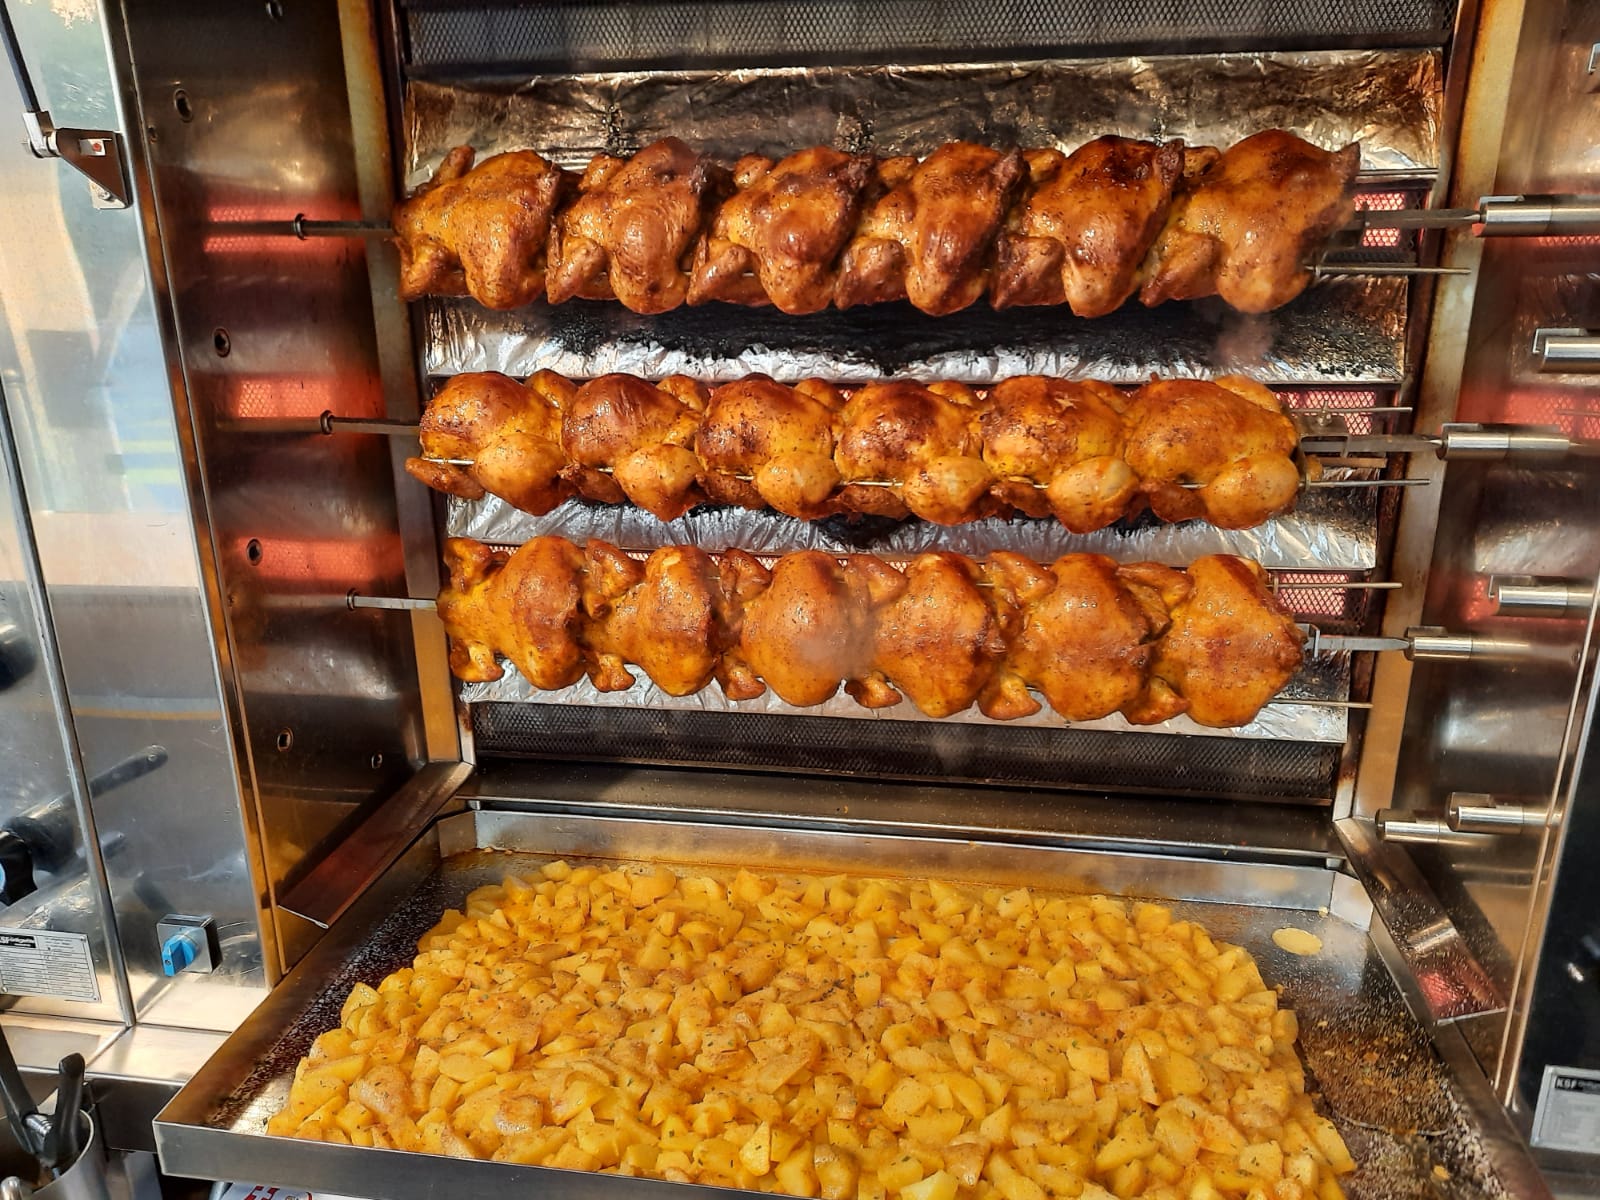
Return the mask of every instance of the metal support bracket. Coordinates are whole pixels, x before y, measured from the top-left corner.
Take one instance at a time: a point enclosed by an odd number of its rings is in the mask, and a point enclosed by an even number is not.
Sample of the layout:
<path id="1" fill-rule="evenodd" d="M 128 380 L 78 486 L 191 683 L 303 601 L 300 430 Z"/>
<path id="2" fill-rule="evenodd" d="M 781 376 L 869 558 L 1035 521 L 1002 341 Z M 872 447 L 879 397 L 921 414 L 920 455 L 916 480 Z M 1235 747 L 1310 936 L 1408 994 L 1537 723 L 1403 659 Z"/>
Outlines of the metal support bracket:
<path id="1" fill-rule="evenodd" d="M 108 209 L 126 209 L 131 203 L 131 190 L 127 181 L 121 135 L 115 131 L 55 127 L 47 110 L 23 113 L 31 151 L 36 158 L 60 158 L 88 180 L 95 207 Z"/>
<path id="2" fill-rule="evenodd" d="M 0 0 L 0 34 L 23 104 L 23 119 L 31 152 L 37 159 L 60 158 L 88 180 L 95 207 L 111 209 L 125 209 L 131 205 L 131 188 L 127 177 L 124 148 L 121 135 L 113 130 L 56 127 L 48 110 L 41 108 L 4 0 Z"/>

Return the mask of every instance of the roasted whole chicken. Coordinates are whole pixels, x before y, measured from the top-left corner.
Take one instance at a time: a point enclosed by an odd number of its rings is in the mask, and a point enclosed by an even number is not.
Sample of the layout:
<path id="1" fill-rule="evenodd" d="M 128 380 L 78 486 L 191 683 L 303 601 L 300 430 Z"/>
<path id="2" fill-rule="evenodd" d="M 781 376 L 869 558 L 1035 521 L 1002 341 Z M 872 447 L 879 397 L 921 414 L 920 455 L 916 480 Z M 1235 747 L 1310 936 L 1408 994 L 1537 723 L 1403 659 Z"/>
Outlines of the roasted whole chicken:
<path id="1" fill-rule="evenodd" d="M 1302 662 L 1303 633 L 1270 592 L 1259 564 L 1229 556 L 1202 557 L 1184 571 L 1149 563 L 1119 564 L 1096 554 L 1070 554 L 1046 565 L 1003 551 L 981 562 L 948 552 L 922 554 L 901 570 L 874 556 L 798 552 L 765 564 L 739 550 L 713 557 L 690 546 L 668 546 L 639 561 L 597 540 L 583 546 L 544 536 L 509 554 L 463 538 L 446 543 L 449 579 L 437 606 L 450 638 L 451 670 L 467 682 L 500 679 L 502 655 L 538 689 L 564 688 L 586 674 L 600 690 L 622 690 L 635 683 L 634 666 L 672 696 L 693 694 L 715 677 L 730 700 L 751 699 L 769 688 L 788 704 L 812 707 L 844 690 L 865 708 L 888 708 L 906 699 L 928 716 L 947 717 L 973 706 L 993 719 L 1013 719 L 1039 712 L 1039 695 L 1066 721 L 1089 721 L 1119 713 L 1135 724 L 1157 723 L 1185 713 L 1204 726 L 1245 726 L 1289 681 Z"/>
<path id="2" fill-rule="evenodd" d="M 601 503 L 631 502 L 666 520 L 701 502 L 773 509 L 804 520 L 851 512 L 955 525 L 1010 510 L 1058 520 L 1072 532 L 1091 532 L 1149 508 L 1164 521 L 1203 519 L 1222 528 L 1252 528 L 1293 506 L 1303 480 L 1296 459 L 1299 434 L 1271 390 L 1244 378 L 1152 382 L 1128 394 L 1104 384 L 1032 376 L 1007 379 L 982 392 L 958 383 L 894 381 L 866 385 L 850 394 L 817 379 L 787 385 L 756 375 L 711 389 L 679 375 L 655 383 L 615 374 L 578 385 L 544 371 L 523 385 L 495 372 L 457 376 L 433 399 L 421 423 L 423 455 L 407 461 L 409 472 L 437 489 L 472 500 L 490 492 L 531 513 L 543 514 L 571 493 Z"/>
<path id="3" fill-rule="evenodd" d="M 1049 149 L 1026 152 L 1029 180 L 1022 202 L 1013 209 L 1002 237 L 990 296 L 995 307 L 1067 304 L 1079 317 L 1100 317 L 1117 309 L 1138 290 L 1142 266 L 1166 220 L 1184 164 L 1181 143 L 1160 144 L 1107 135 L 1085 144 L 1068 156 Z"/>
<path id="4" fill-rule="evenodd" d="M 1259 313 L 1278 308 L 1302 292 L 1311 279 L 1310 263 L 1331 234 L 1353 217 L 1352 186 L 1360 164 L 1360 147 L 1354 143 L 1334 152 L 1324 151 L 1280 129 L 1254 134 L 1223 153 L 1186 183 L 1172 208 L 1146 269 L 1140 298 L 1145 305 L 1216 295 L 1240 312 Z"/>
<path id="5" fill-rule="evenodd" d="M 676 137 L 655 142 L 627 160 L 601 155 L 594 158 L 578 183 L 579 196 L 550 223 L 546 292 L 552 304 L 573 298 L 619 301 L 639 313 L 659 313 L 682 305 L 688 296 L 690 266 L 699 232 L 717 188 L 718 170 Z"/>
<path id="6" fill-rule="evenodd" d="M 547 240 L 557 206 L 566 190 L 566 173 L 530 150 L 495 155 L 474 167 L 474 149 L 464 146 L 450 151 L 430 182 L 394 210 L 392 219 L 401 262 L 399 291 L 403 299 L 414 300 L 427 295 L 469 295 L 488 308 L 509 309 L 529 304 L 546 291 Z"/>
<path id="7" fill-rule="evenodd" d="M 433 181 L 395 211 L 405 296 L 470 294 L 494 308 L 514 307 L 538 298 L 616 300 L 642 314 L 713 301 L 775 306 L 788 314 L 907 299 L 921 311 L 940 316 L 969 307 L 988 293 L 994 307 L 1067 304 L 1081 318 L 1106 315 L 1137 293 L 1145 305 L 1215 295 L 1241 311 L 1262 312 L 1289 302 L 1311 282 L 1311 266 L 1333 233 L 1350 219 L 1359 145 L 1325 151 L 1284 130 L 1266 130 L 1226 149 L 1105 136 L 1070 153 L 947 143 L 925 158 L 875 158 L 814 146 L 776 160 L 749 155 L 727 171 L 675 138 L 662 139 L 629 158 L 596 155 L 577 182 L 530 150 L 495 156 L 473 169 L 471 148 L 453 150 Z"/>
<path id="8" fill-rule="evenodd" d="M 816 146 L 776 161 L 754 155 L 741 159 L 734 169 L 735 193 L 720 205 L 705 236 L 697 244 L 688 302 L 694 304 L 715 300 L 751 305 L 771 303 L 785 313 L 804 314 L 824 309 L 833 301 L 837 262 L 857 221 L 865 188 L 874 168 L 873 159 Z"/>

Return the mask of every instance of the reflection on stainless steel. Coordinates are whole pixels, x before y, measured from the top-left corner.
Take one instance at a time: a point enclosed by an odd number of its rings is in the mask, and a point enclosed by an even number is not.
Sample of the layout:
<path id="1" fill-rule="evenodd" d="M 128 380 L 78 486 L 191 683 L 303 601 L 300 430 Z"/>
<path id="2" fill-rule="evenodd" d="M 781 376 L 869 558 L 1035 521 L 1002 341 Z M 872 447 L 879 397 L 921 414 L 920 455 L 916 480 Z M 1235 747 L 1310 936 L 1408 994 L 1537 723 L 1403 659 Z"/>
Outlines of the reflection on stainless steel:
<path id="1" fill-rule="evenodd" d="M 1490 794 L 1478 792 L 1452 792 L 1447 801 L 1446 818 L 1451 829 L 1459 832 L 1497 834 L 1536 832 L 1545 828 L 1549 819 L 1546 807 L 1507 800 L 1503 801 Z"/>
<path id="2" fill-rule="evenodd" d="M 1594 606 L 1596 591 L 1593 586 L 1571 580 L 1553 580 L 1527 576 L 1491 576 L 1488 583 L 1488 594 L 1495 607 L 1496 615 L 1508 616 L 1584 618 Z"/>
<path id="3" fill-rule="evenodd" d="M 1573 454 L 1588 454 L 1593 448 L 1574 441 L 1556 429 L 1522 427 L 1511 425 L 1446 424 L 1441 431 L 1440 457 L 1453 460 L 1509 460 L 1520 463 L 1557 461 Z"/>
<path id="4" fill-rule="evenodd" d="M 1600 197 L 1576 195 L 1530 195 L 1526 196 L 1488 196 L 1480 201 L 1480 236 L 1521 236 L 1525 237 L 1576 236 L 1600 233 Z"/>
<path id="5" fill-rule="evenodd" d="M 1535 331 L 1532 343 L 1532 355 L 1538 370 L 1545 372 L 1575 374 L 1592 374 L 1600 372 L 1600 334 L 1581 328 L 1541 327 Z"/>
<path id="6" fill-rule="evenodd" d="M 758 869 L 910 873 L 925 876 L 1156 896 L 1178 901 L 1181 915 L 1201 921 L 1219 937 L 1245 945 L 1300 1019 L 1301 1047 L 1311 1075 L 1364 1166 L 1343 1183 L 1352 1198 L 1390 1197 L 1436 1162 L 1452 1179 L 1453 1194 L 1466 1198 L 1502 1196 L 1462 1102 L 1395 990 L 1365 932 L 1323 912 L 1331 903 L 1334 875 L 1322 869 L 1245 862 L 1213 863 L 1007 845 L 981 840 L 829 833 L 772 827 L 756 820 L 736 826 L 677 821 L 658 811 L 648 820 L 570 816 L 546 813 L 469 813 L 443 823 L 389 872 L 203 1068 L 157 1120 L 157 1138 L 168 1169 L 202 1177 L 241 1174 L 314 1190 L 364 1190 L 397 1200 L 423 1196 L 447 1177 L 452 1188 L 476 1191 L 522 1188 L 586 1200 L 627 1190 L 666 1196 L 666 1184 L 503 1164 L 377 1153 L 321 1143 L 287 1144 L 262 1133 L 267 1119 L 283 1100 L 292 1068 L 316 1032 L 333 1022 L 354 978 L 374 979 L 412 958 L 415 937 L 472 888 L 556 856 L 641 859 L 692 864 L 739 864 Z M 1323 941 L 1320 955 L 1300 959 L 1274 947 L 1270 934 L 1286 923 L 1311 931 Z"/>
<path id="7" fill-rule="evenodd" d="M 1449 823 L 1443 813 L 1419 810 L 1400 813 L 1386 808 L 1375 814 L 1374 824 L 1378 837 L 1386 843 L 1407 843 L 1425 845 L 1485 846 L 1490 840 L 1475 832 L 1457 829 Z"/>
<path id="8" fill-rule="evenodd" d="M 1442 60 L 1436 50 L 1357 50 L 894 67 L 760 68 L 737 71 L 674 71 L 540 76 L 517 86 L 471 90 L 415 82 L 407 90 L 404 173 L 409 188 L 424 182 L 449 148 L 471 143 L 482 155 L 529 147 L 580 171 L 594 153 L 626 153 L 662 137 L 681 136 L 705 153 L 732 160 L 751 152 L 778 156 L 805 145 L 826 144 L 884 155 L 926 154 L 945 141 L 960 139 L 1070 148 L 1101 134 L 1181 137 L 1193 144 L 1228 145 L 1259 129 L 1283 125 L 1329 148 L 1361 139 L 1363 170 L 1426 178 L 1440 165 L 1437 114 Z M 1242 88 L 1249 90 L 1249 104 L 1238 103 Z"/>

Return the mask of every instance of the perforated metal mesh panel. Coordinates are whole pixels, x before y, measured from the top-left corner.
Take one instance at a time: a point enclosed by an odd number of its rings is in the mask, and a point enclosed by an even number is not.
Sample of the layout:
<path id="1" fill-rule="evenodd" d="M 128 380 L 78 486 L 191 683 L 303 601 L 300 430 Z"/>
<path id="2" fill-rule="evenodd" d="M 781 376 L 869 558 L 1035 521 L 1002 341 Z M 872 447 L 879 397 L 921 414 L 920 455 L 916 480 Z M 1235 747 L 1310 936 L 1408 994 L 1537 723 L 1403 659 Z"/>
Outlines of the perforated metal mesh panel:
<path id="1" fill-rule="evenodd" d="M 452 0 L 415 0 L 403 4 L 409 66 L 414 74 L 431 76 L 496 71 L 660 65 L 756 65 L 892 61 L 967 60 L 1022 55 L 1053 56 L 1111 49 L 1179 53 L 1226 48 L 1437 45 L 1448 39 L 1456 5 L 1450 0 L 1163 0 L 820 0 L 714 0 L 704 5 L 636 0 L 623 3 L 577 0 L 546 4 L 473 4 Z"/>
<path id="2" fill-rule="evenodd" d="M 501 703 L 473 705 L 473 726 L 478 754 L 788 771 L 821 774 L 1017 784 L 1093 791 L 1183 793 L 1281 801 L 1323 802 L 1331 798 L 1340 746 L 1204 737 L 1129 737 L 1104 732 L 760 715 Z"/>

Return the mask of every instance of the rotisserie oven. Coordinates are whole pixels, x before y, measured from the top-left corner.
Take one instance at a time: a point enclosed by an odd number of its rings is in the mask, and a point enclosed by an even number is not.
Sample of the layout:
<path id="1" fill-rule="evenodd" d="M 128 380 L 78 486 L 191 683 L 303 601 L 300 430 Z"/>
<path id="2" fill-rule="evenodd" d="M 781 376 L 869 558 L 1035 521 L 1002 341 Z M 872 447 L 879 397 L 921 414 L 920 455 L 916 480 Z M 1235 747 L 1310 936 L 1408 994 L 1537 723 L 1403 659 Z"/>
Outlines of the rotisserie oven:
<path id="1" fill-rule="evenodd" d="M 0 682 L 10 789 L 0 813 L 6 1034 L 32 1076 L 79 1049 L 114 1163 L 187 1177 L 402 1200 L 452 1188 L 591 1196 L 720 1187 L 849 1200 L 1538 1196 L 1594 1188 L 1600 1173 L 1600 908 L 1585 865 L 1600 846 L 1593 680 L 1600 563 L 1597 14 L 1584 4 L 1361 0 L 1326 9 L 1220 1 L 995 3 L 231 0 L 194 10 L 127 0 L 107 7 L 11 4 L 6 26 L 28 138 L 2 172 L 15 232 L 1 244 L 7 498 Z"/>

